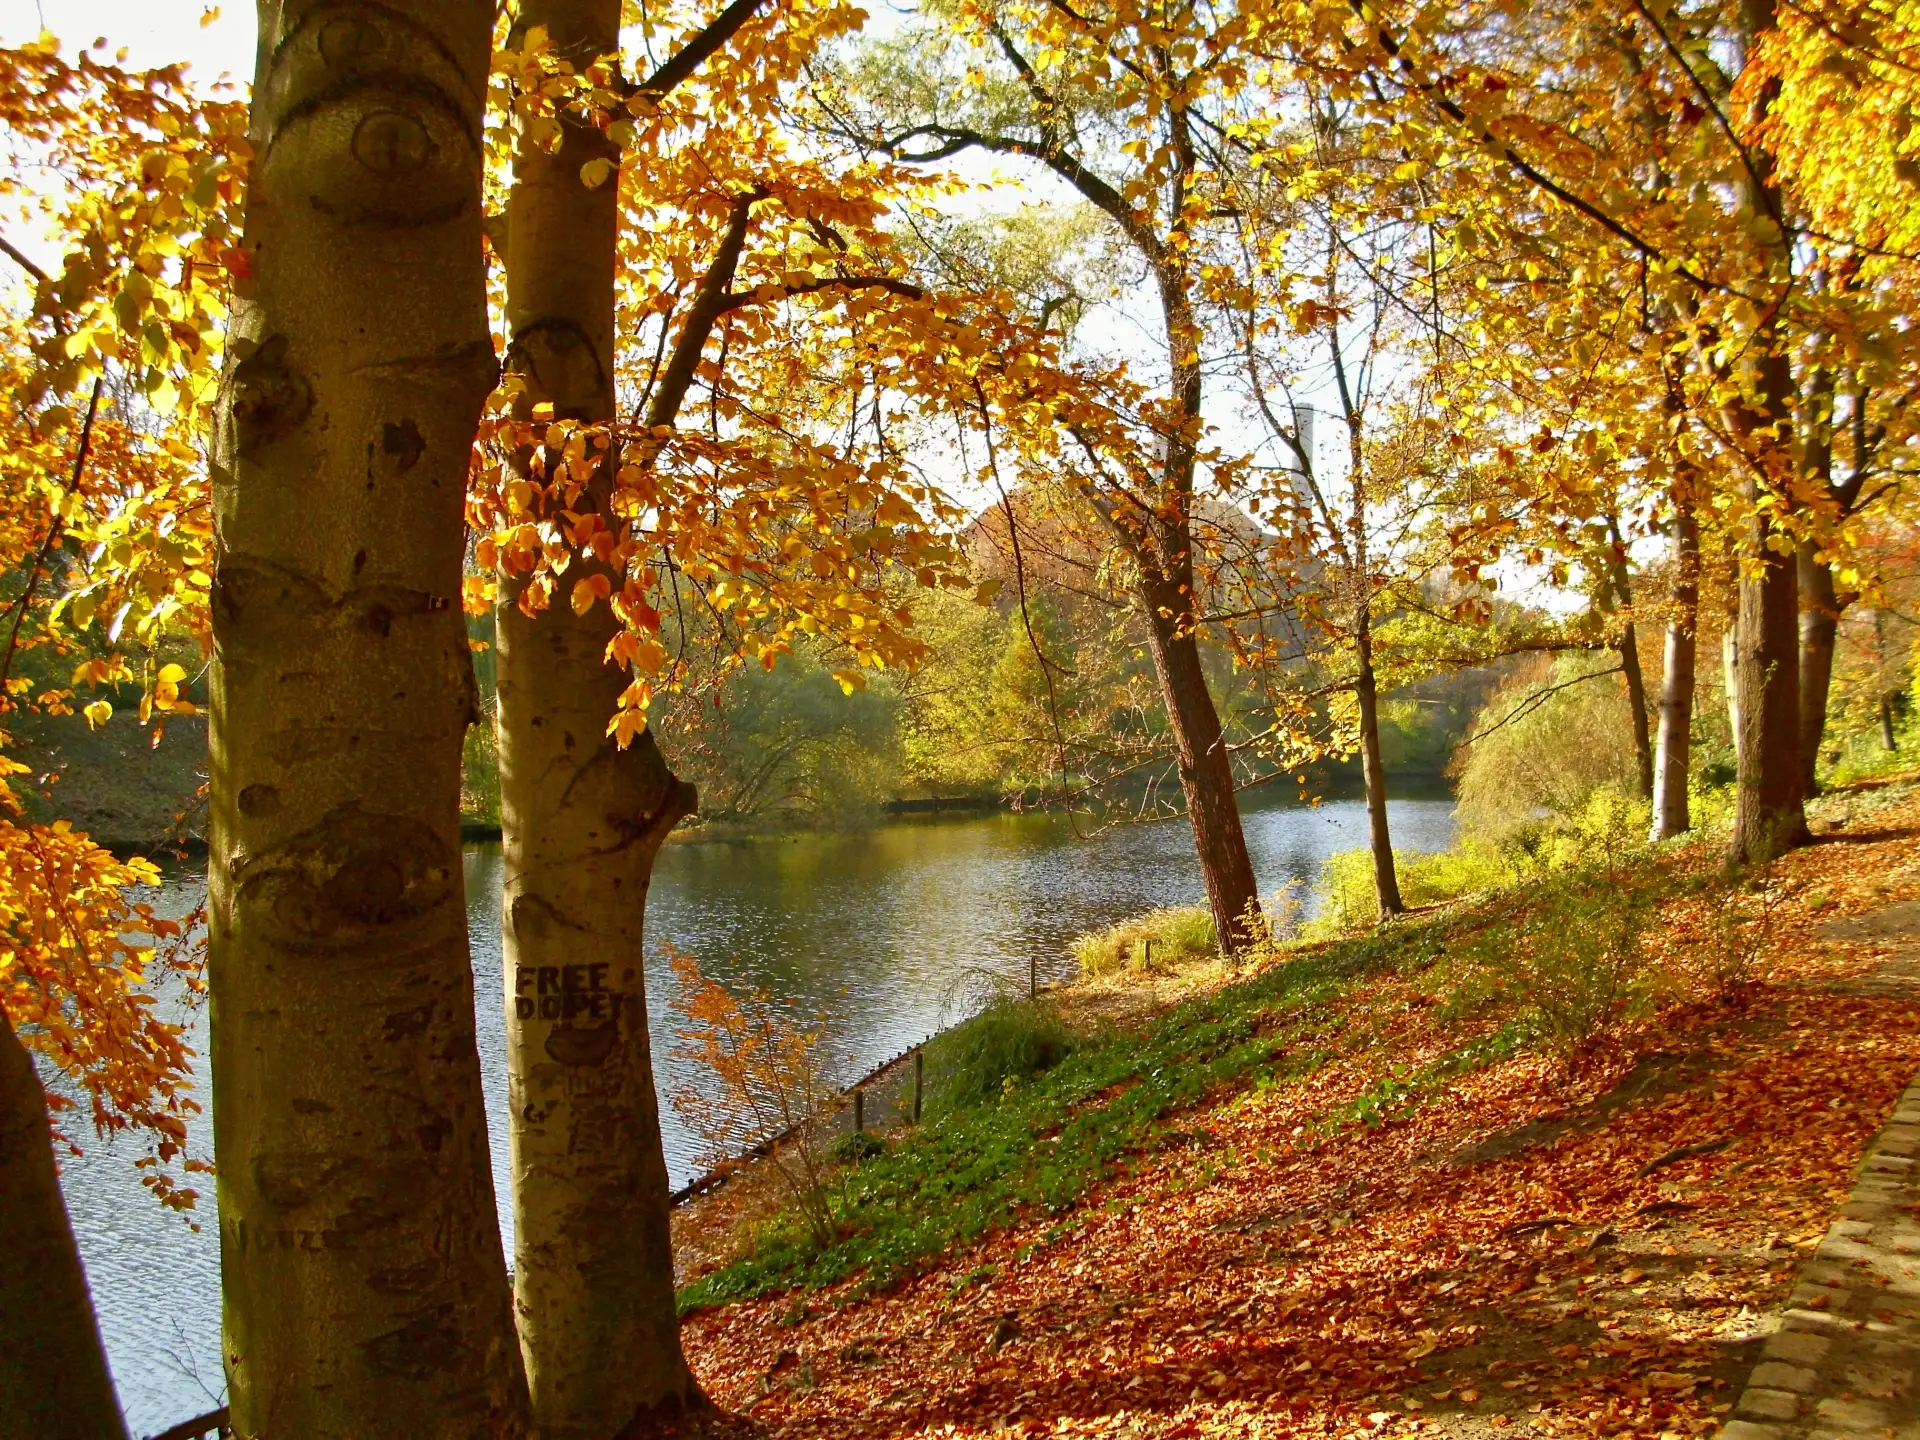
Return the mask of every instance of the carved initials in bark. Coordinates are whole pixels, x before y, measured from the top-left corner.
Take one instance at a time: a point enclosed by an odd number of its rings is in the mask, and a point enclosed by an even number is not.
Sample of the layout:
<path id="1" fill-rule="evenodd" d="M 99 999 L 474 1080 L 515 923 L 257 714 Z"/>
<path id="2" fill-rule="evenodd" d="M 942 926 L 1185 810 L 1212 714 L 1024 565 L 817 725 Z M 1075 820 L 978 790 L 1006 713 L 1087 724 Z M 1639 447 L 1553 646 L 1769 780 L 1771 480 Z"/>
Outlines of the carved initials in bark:
<path id="1" fill-rule="evenodd" d="M 521 580 L 503 573 L 496 617 L 502 818 L 506 876 L 503 958 L 507 971 L 511 1161 L 516 1238 L 515 1297 L 536 1422 L 544 1440 L 597 1440 L 641 1434 L 650 1418 L 705 1404 L 680 1351 L 668 1230 L 667 1179 L 653 1082 L 642 972 L 644 907 L 654 856 L 670 828 L 694 806 L 693 790 L 672 776 L 649 732 L 621 752 L 605 732 L 629 677 L 604 659 L 617 625 L 604 602 L 577 616 L 563 601 L 532 617 L 519 608 Z M 611 419 L 617 183 L 583 187 L 580 168 L 590 160 L 618 161 L 596 128 L 568 123 L 557 155 L 523 144 L 506 213 L 509 370 L 520 379 L 522 412 L 547 401 L 558 418 Z M 546 27 L 558 54 L 595 57 L 617 50 L 619 0 L 528 0 L 517 22 Z M 594 476 L 574 509 L 606 508 L 610 477 Z M 603 574 L 615 590 L 624 579 L 582 554 L 568 576 Z"/>

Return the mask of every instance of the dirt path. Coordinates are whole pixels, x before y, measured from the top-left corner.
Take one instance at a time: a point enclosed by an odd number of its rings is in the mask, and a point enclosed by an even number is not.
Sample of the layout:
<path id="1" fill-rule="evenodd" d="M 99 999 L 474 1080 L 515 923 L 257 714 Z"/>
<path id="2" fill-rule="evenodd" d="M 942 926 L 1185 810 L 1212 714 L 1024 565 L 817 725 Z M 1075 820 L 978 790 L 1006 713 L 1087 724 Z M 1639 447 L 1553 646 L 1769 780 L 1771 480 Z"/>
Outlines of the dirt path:
<path id="1" fill-rule="evenodd" d="M 1382 1049 L 1417 1065 L 1447 1045 L 1428 979 L 1396 975 L 1368 988 L 1363 1010 L 1381 1033 L 1303 1082 L 1230 1095 L 1182 1120 L 1190 1143 L 1148 1156 L 1070 1214 L 1019 1225 L 886 1295 L 849 1304 L 850 1292 L 769 1298 L 691 1317 L 685 1334 L 694 1365 L 717 1400 L 750 1414 L 774 1435 L 802 1437 L 1041 1436 L 1709 1435 L 1727 1421 L 1808 1256 L 1847 1197 L 1859 1159 L 1920 1067 L 1920 943 L 1891 914 L 1920 916 L 1920 804 L 1895 795 L 1846 815 L 1839 836 L 1781 862 L 1768 979 L 1733 1001 L 1679 1001 L 1578 1076 L 1525 1056 L 1475 1072 L 1391 1124 L 1328 1134 L 1313 1122 L 1377 1077 Z M 1707 921 L 1678 901 L 1661 916 L 1662 942 L 1683 946 Z"/>

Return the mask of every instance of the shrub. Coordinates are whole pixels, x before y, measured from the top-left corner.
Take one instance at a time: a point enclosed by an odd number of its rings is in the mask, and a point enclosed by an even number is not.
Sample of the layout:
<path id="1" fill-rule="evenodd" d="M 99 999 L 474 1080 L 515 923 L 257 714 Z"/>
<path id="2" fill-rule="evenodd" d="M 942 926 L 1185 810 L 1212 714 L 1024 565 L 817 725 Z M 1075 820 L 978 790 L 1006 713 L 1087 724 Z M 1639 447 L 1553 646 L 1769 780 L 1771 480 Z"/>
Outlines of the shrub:
<path id="1" fill-rule="evenodd" d="M 1609 782 L 1594 788 L 1570 812 L 1546 818 L 1509 834 L 1504 850 L 1518 873 L 1563 872 L 1595 867 L 1609 870 L 1644 849 L 1651 822 L 1650 803 Z"/>
<path id="2" fill-rule="evenodd" d="M 1448 1008 L 1458 1013 L 1488 999 L 1518 1004 L 1550 1051 L 1569 1061 L 1621 1021 L 1646 1013 L 1660 977 L 1647 958 L 1642 940 L 1655 912 L 1655 876 L 1641 854 L 1539 879 L 1526 893 L 1530 905 L 1516 928 L 1491 927 L 1463 954 L 1467 975 Z"/>
<path id="3" fill-rule="evenodd" d="M 1629 709 L 1621 678 L 1603 673 L 1616 662 L 1610 655 L 1568 654 L 1531 665 L 1506 682 L 1476 719 L 1472 739 L 1458 750 L 1452 769 L 1458 780 L 1458 817 L 1462 827 L 1497 843 L 1549 816 L 1577 816 L 1593 791 L 1609 785 L 1622 791 L 1634 783 L 1634 758 L 1628 739 Z"/>
<path id="4" fill-rule="evenodd" d="M 1089 978 L 1125 972 L 1142 973 L 1214 958 L 1218 952 L 1217 934 L 1210 912 L 1198 906 L 1156 910 L 1102 930 L 1078 936 L 1071 947 L 1084 975 Z M 1151 960 L 1146 942 L 1151 942 Z"/>
<path id="5" fill-rule="evenodd" d="M 1326 857 L 1314 895 L 1314 913 L 1303 928 L 1303 936 L 1316 939 L 1357 932 L 1374 924 L 1379 917 L 1370 851 L 1361 849 L 1335 853 Z"/>
<path id="6" fill-rule="evenodd" d="M 715 1091 L 686 1080 L 673 1085 L 668 1099 L 689 1130 L 704 1143 L 701 1158 L 712 1165 L 728 1162 L 759 1143 L 774 1141 L 768 1156 L 816 1246 L 824 1249 L 836 1238 L 831 1200 L 827 1187 L 823 1119 L 836 1100 L 821 1067 L 820 1030 L 807 1028 L 791 1011 L 762 991 L 737 996 L 704 975 L 695 959 L 669 947 L 669 957 L 678 985 L 676 1002 L 685 1022 L 675 1027 L 674 1055 L 695 1073 L 704 1072 L 715 1084 Z"/>
<path id="7" fill-rule="evenodd" d="M 1689 979 L 1708 995 L 1723 995 L 1767 977 L 1776 916 L 1786 894 L 1771 860 L 1738 869 L 1722 869 L 1698 881 L 1704 941 L 1692 948 Z M 1831 897 L 1815 890 L 1806 896 L 1808 908 L 1817 914 L 1831 903 Z"/>
<path id="8" fill-rule="evenodd" d="M 500 781 L 493 719 L 489 714 L 480 722 L 467 727 L 463 743 L 461 810 L 463 821 L 496 826 L 500 824 Z"/>
<path id="9" fill-rule="evenodd" d="M 1403 902 L 1411 908 L 1437 904 L 1471 893 L 1496 888 L 1516 878 L 1512 865 L 1497 847 L 1478 841 L 1469 841 L 1444 852 L 1395 852 L 1396 873 Z M 1379 918 L 1371 851 L 1363 849 L 1329 855 L 1315 891 L 1315 915 L 1301 930 L 1306 938 L 1324 938 L 1357 932 L 1376 923 Z"/>
<path id="10" fill-rule="evenodd" d="M 981 1013 L 935 1037 L 925 1048 L 927 1108 L 936 1115 L 1000 1098 L 1012 1084 L 1052 1068 L 1072 1052 L 1074 1036 L 1056 1010 L 1047 1002 L 1002 995 L 993 999 Z"/>

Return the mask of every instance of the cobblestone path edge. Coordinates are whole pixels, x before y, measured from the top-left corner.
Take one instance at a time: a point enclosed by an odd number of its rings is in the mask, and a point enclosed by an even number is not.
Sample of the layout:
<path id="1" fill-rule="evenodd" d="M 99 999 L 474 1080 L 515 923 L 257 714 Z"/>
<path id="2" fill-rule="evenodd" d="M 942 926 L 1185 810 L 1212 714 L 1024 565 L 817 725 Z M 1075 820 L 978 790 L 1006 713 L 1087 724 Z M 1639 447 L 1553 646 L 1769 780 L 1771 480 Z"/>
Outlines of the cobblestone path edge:
<path id="1" fill-rule="evenodd" d="M 1915 1158 L 1920 1149 L 1920 1077 L 1899 1099 L 1890 1121 L 1870 1143 L 1848 1201 L 1802 1269 L 1776 1331 L 1764 1341 L 1761 1357 L 1718 1440 L 1920 1440 L 1920 1402 L 1914 1382 L 1920 1355 L 1920 1185 Z"/>

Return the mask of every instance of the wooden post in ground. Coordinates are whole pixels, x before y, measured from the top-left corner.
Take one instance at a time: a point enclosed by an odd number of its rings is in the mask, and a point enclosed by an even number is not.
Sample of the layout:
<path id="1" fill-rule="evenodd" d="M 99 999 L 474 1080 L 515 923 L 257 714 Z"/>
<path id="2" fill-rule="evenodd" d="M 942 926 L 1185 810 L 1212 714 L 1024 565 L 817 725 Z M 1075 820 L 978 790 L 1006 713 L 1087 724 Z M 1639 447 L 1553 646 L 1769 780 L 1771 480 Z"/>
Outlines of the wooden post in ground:
<path id="1" fill-rule="evenodd" d="M 912 1120 L 916 1125 L 921 1121 L 922 1112 L 924 1077 L 924 1050 L 916 1049 L 914 1053 L 914 1065 L 912 1099 Z"/>
<path id="2" fill-rule="evenodd" d="M 864 1132 L 864 1089 L 856 1088 L 853 1092 L 853 1111 L 854 1133 L 858 1135 Z"/>

